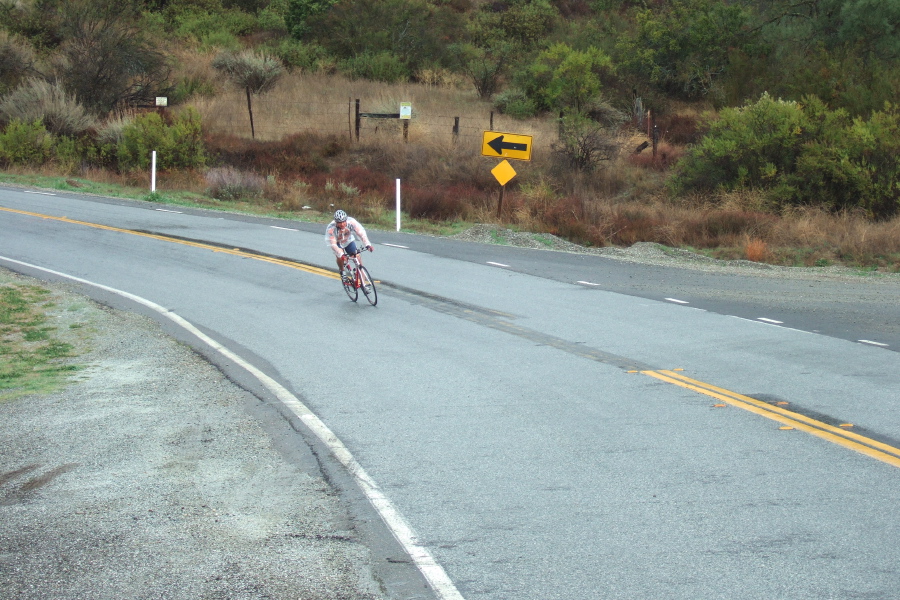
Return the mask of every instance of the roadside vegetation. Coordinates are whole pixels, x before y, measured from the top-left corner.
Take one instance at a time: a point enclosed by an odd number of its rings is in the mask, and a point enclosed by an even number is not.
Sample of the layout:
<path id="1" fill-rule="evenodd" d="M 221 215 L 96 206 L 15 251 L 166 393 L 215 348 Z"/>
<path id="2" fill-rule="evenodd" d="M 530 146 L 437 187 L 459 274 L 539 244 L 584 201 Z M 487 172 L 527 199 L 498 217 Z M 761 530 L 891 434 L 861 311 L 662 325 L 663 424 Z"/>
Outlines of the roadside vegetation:
<path id="1" fill-rule="evenodd" d="M 711 0 L 183 0 L 0 0 L 0 166 L 3 180 L 114 195 L 148 196 L 151 151 L 158 151 L 158 192 L 148 199 L 323 221 L 339 205 L 374 226 L 393 227 L 394 179 L 403 180 L 404 228 L 452 234 L 478 222 L 557 236 L 591 247 L 650 241 L 716 256 L 799 266 L 845 265 L 900 272 L 900 0 L 741 0 L 727 3 Z M 490 124 L 496 130 L 534 135 L 533 161 L 513 164 L 518 174 L 506 187 L 502 210 L 498 215 L 498 184 L 489 171 L 498 162 L 480 155 L 481 134 Z M 413 117 L 405 141 L 397 120 L 368 120 L 357 140 L 350 113 L 355 98 L 363 99 L 366 111 L 394 113 L 402 100 L 413 104 Z M 160 95 L 169 99 L 166 109 L 152 108 Z"/>
<path id="2" fill-rule="evenodd" d="M 54 294 L 47 288 L 27 282 L 24 278 L 0 274 L 0 403 L 31 394 L 53 392 L 81 368 L 71 360 L 85 349 L 83 310 L 77 303 L 60 305 L 61 296 Z"/>

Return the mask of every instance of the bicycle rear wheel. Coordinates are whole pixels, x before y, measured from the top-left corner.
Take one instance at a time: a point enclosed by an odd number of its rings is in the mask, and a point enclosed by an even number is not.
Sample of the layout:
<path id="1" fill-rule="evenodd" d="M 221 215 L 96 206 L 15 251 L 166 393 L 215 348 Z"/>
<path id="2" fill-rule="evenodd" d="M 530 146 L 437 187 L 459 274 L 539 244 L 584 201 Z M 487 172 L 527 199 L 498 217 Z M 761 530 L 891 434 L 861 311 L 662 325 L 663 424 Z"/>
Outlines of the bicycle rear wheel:
<path id="1" fill-rule="evenodd" d="M 346 293 L 350 299 L 354 302 L 356 302 L 358 297 L 358 290 L 355 286 L 355 282 L 353 280 L 347 281 L 342 281 L 343 287 Z"/>
<path id="2" fill-rule="evenodd" d="M 377 293 L 375 285 L 364 265 L 359 268 L 359 273 L 362 290 L 370 304 L 374 306 L 377 304 Z"/>

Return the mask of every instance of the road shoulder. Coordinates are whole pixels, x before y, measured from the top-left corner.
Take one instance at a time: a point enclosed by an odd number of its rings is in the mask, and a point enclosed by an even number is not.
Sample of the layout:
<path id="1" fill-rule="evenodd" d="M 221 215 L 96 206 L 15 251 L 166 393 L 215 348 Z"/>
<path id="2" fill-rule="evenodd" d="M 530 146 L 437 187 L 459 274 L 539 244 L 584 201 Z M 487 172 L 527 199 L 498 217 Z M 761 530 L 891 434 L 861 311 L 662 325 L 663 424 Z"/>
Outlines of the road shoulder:
<path id="1" fill-rule="evenodd" d="M 338 491 L 323 476 L 310 450 L 273 408 L 267 411 L 256 397 L 237 386 L 189 348 L 166 336 L 155 322 L 140 315 L 104 308 L 52 285 L 62 307 L 78 305 L 79 317 L 89 323 L 91 351 L 75 359 L 84 366 L 76 382 L 49 396 L 28 396 L 0 404 L 0 586 L 9 597 L 22 598 L 240 598 L 373 599 L 386 597 L 373 570 L 373 559 Z"/>

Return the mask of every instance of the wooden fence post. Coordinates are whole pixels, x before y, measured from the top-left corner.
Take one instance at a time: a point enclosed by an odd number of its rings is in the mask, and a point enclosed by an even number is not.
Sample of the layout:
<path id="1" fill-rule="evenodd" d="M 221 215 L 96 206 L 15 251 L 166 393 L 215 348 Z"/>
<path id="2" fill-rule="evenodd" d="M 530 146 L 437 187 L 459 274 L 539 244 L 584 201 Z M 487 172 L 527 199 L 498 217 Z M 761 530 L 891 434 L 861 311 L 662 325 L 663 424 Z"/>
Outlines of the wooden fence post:
<path id="1" fill-rule="evenodd" d="M 457 115 L 454 119 L 454 124 L 452 132 L 453 134 L 453 142 L 457 144 L 459 137 L 459 118 Z"/>
<path id="2" fill-rule="evenodd" d="M 355 133 L 356 141 L 359 142 L 360 132 L 361 119 L 360 112 L 360 100 L 356 98 L 355 105 Z"/>

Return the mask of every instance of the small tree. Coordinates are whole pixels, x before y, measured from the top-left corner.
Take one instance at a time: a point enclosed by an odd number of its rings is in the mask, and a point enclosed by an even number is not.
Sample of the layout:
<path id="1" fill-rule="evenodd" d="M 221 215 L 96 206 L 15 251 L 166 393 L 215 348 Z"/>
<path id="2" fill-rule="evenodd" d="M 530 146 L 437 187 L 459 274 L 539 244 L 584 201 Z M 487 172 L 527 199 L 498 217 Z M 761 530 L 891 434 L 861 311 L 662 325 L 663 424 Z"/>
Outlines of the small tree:
<path id="1" fill-rule="evenodd" d="M 252 136 L 255 139 L 255 130 L 253 118 L 251 96 L 262 94 L 271 90 L 284 72 L 283 66 L 277 59 L 264 55 L 260 55 L 250 51 L 245 51 L 237 54 L 229 52 L 222 53 L 213 61 L 212 66 L 225 75 L 239 87 L 245 89 Z"/>
<path id="2" fill-rule="evenodd" d="M 287 9 L 284 19 L 289 32 L 292 37 L 299 40 L 310 30 L 307 21 L 312 17 L 323 13 L 337 3 L 337 0 L 288 0 Z"/>
<path id="3" fill-rule="evenodd" d="M 12 36 L 4 31 L 0 31 L 0 95 L 16 87 L 26 78 L 38 74 L 35 65 L 36 61 L 34 53 L 29 44 L 16 36 Z"/>
<path id="4" fill-rule="evenodd" d="M 616 135 L 618 128 L 626 119 L 625 114 L 607 105 L 603 104 L 595 107 L 591 117 L 581 112 L 573 112 L 561 118 L 560 127 L 560 140 L 551 146 L 558 160 L 565 166 L 578 171 L 593 171 L 601 162 L 611 160 L 615 157 L 620 145 Z"/>
<path id="5" fill-rule="evenodd" d="M 516 75 L 517 84 L 540 110 L 569 109 L 575 112 L 585 112 L 593 101 L 598 98 L 601 88 L 601 74 L 612 69 L 612 60 L 598 48 L 590 48 L 585 51 L 575 50 L 563 43 L 553 45 L 539 54 L 534 62 Z"/>
<path id="6" fill-rule="evenodd" d="M 74 95 L 84 106 L 98 114 L 104 114 L 120 104 L 148 103 L 164 89 L 170 73 L 166 58 L 155 46 L 138 23 L 139 15 L 133 3 L 116 0 L 77 0 L 63 4 L 59 32 L 63 41 L 55 58 L 55 74 L 65 89 Z"/>
<path id="7" fill-rule="evenodd" d="M 507 42 L 499 41 L 487 47 L 482 47 L 471 44 L 461 44 L 453 47 L 452 51 L 462 71 L 474 86 L 481 99 L 487 100 L 496 92 L 513 51 L 513 46 Z"/>

